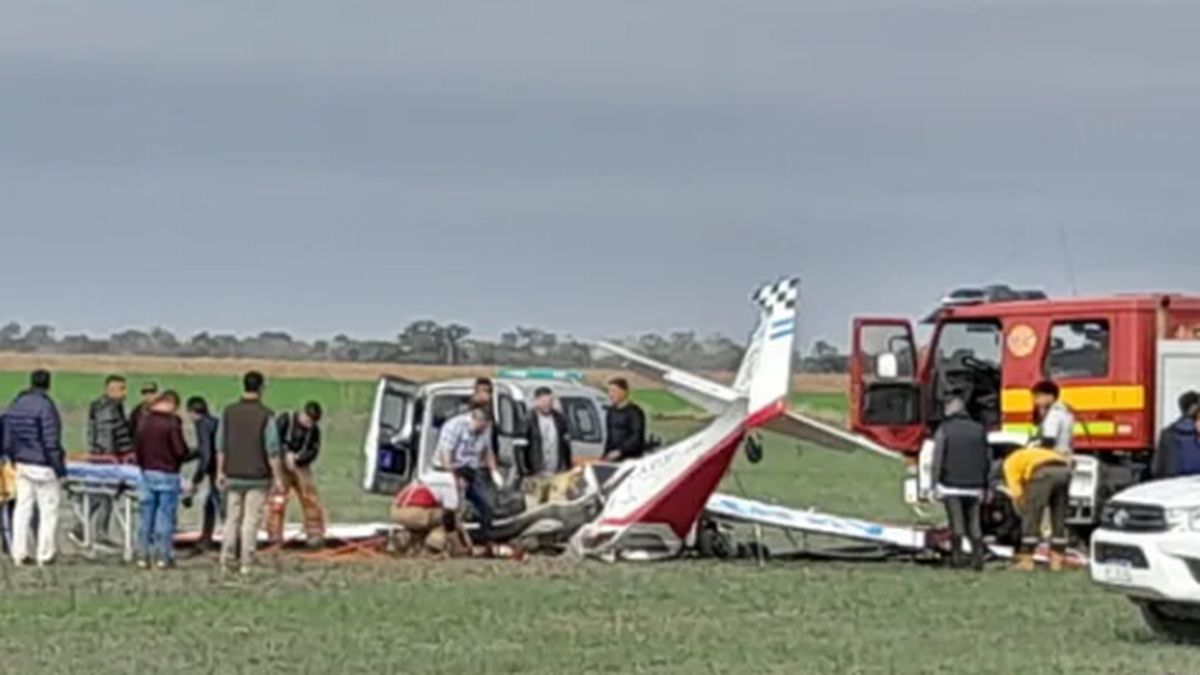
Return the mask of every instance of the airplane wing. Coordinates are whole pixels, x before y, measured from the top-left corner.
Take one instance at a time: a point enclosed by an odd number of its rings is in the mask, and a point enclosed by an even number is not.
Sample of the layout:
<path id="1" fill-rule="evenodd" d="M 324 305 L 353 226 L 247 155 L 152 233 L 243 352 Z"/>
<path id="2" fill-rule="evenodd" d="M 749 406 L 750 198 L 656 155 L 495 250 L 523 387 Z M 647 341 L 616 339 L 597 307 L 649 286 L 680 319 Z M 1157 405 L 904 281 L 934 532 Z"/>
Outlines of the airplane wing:
<path id="1" fill-rule="evenodd" d="M 740 396 L 734 388 L 654 360 L 615 344 L 601 341 L 594 344 L 599 348 L 623 359 L 631 369 L 665 384 L 669 390 L 696 406 L 714 415 L 721 413 Z M 892 459 L 902 460 L 901 455 L 849 431 L 794 410 L 790 410 L 762 427 L 787 437 L 826 448 L 848 452 L 863 450 Z"/>
<path id="2" fill-rule="evenodd" d="M 881 545 L 907 552 L 920 552 L 927 549 L 926 532 L 922 528 L 890 525 L 843 517 L 815 511 L 790 508 L 718 493 L 713 495 L 706 504 L 705 513 L 711 517 L 731 521 L 779 528 L 784 530 L 808 534 L 825 535 L 837 538 Z"/>

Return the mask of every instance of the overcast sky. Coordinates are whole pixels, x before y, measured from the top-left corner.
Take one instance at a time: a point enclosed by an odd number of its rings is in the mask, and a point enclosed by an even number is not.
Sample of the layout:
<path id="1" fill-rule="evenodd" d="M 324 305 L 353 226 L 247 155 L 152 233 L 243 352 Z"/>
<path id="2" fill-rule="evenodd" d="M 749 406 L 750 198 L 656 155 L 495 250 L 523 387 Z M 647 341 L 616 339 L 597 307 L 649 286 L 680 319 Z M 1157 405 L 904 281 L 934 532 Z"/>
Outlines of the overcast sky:
<path id="1" fill-rule="evenodd" d="M 1007 281 L 1064 293 L 1165 289 L 1200 291 L 1200 188 L 1200 4 L 1192 2 L 929 2 L 696 0 L 443 2 L 299 0 L 211 2 L 5 0 L 0 9 L 0 316 L 95 332 L 160 324 L 179 331 L 288 329 L 302 335 L 388 336 L 419 315 L 464 321 L 489 336 L 520 322 L 590 337 L 685 327 L 743 335 L 753 317 L 745 297 L 759 281 L 794 272 L 805 280 L 804 339 L 824 336 L 844 345 L 853 313 L 920 314 L 955 284 Z"/>

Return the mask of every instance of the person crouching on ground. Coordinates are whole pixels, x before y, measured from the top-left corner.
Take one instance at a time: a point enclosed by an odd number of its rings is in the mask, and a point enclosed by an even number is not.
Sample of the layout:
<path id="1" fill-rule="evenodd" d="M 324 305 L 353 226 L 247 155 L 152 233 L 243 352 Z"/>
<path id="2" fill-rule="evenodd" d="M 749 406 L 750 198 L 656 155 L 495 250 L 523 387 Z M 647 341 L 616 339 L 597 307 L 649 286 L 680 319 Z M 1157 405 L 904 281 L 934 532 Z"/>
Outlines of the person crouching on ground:
<path id="1" fill-rule="evenodd" d="M 180 499 L 182 491 L 180 471 L 183 463 L 189 459 L 189 452 L 183 433 L 182 421 L 177 415 L 180 402 L 179 396 L 169 389 L 159 396 L 142 416 L 134 441 L 134 451 L 137 463 L 142 473 L 139 491 L 140 515 L 138 538 L 138 566 L 144 569 L 154 565 L 162 570 L 175 566 L 173 542 Z"/>
<path id="2" fill-rule="evenodd" d="M 952 567 L 964 568 L 964 543 L 970 542 L 972 567 L 982 572 L 985 561 L 985 550 L 982 531 L 981 507 L 986 498 L 991 466 L 991 455 L 986 429 L 968 416 L 963 396 L 957 394 L 950 397 L 945 404 L 945 418 L 935 435 L 933 475 L 937 483 L 937 491 L 944 504 L 953 535 Z"/>
<path id="3" fill-rule="evenodd" d="M 283 462 L 282 482 L 284 490 L 271 495 L 266 528 L 272 542 L 282 542 L 288 501 L 292 492 L 296 495 L 302 509 L 307 544 L 311 547 L 321 547 L 325 534 L 325 517 L 312 469 L 320 451 L 321 441 L 321 431 L 319 425 L 322 415 L 322 408 L 316 401 L 307 403 L 301 412 L 280 414 L 276 421 L 281 446 Z"/>
<path id="4" fill-rule="evenodd" d="M 221 571 L 225 571 L 235 551 L 239 552 L 239 573 L 250 574 L 268 490 L 282 491 L 280 448 L 277 426 L 273 422 L 274 414 L 261 402 L 266 379 L 260 373 L 252 371 L 244 375 L 242 400 L 224 409 L 218 437 L 218 484 L 225 492 L 227 516 L 225 522 L 219 562 Z"/>
<path id="5" fill-rule="evenodd" d="M 16 495 L 11 552 L 15 565 L 20 566 L 29 562 L 29 546 L 36 504 L 38 521 L 37 532 L 36 563 L 40 566 L 52 564 L 56 556 L 57 527 L 61 494 L 60 481 L 66 476 L 65 453 L 61 444 L 61 417 L 55 404 L 49 396 L 52 375 L 44 369 L 31 373 L 29 389 L 17 396 L 5 414 L 0 445 L 5 456 L 15 465 Z"/>
<path id="6" fill-rule="evenodd" d="M 1003 466 L 1004 479 L 1009 494 L 1022 516 L 1022 542 L 1017 554 L 1015 566 L 1018 571 L 1033 571 L 1035 567 L 1034 556 L 1042 537 L 1042 525 L 1045 514 L 1049 510 L 1051 527 L 1050 571 L 1062 571 L 1065 551 L 1068 542 L 1066 524 L 1071 476 L 1070 460 L 1053 447 L 1034 447 L 1014 450 L 1006 459 Z"/>
<path id="7" fill-rule="evenodd" d="M 460 497 L 460 505 L 471 504 L 478 515 L 479 527 L 478 541 L 486 545 L 490 544 L 492 523 L 492 511 L 488 496 L 489 492 L 486 481 L 497 473 L 496 455 L 491 440 L 491 416 L 490 409 L 474 402 L 469 411 L 447 421 L 440 431 L 437 452 L 443 466 L 451 468 L 456 478 Z"/>
<path id="8" fill-rule="evenodd" d="M 404 554 L 418 554 L 426 551 L 436 555 L 446 552 L 448 544 L 448 534 L 446 526 L 447 517 L 451 514 L 444 509 L 437 497 L 429 487 L 420 483 L 413 483 L 401 489 L 396 495 L 391 508 L 391 521 L 403 529 L 407 538 L 400 550 Z"/>

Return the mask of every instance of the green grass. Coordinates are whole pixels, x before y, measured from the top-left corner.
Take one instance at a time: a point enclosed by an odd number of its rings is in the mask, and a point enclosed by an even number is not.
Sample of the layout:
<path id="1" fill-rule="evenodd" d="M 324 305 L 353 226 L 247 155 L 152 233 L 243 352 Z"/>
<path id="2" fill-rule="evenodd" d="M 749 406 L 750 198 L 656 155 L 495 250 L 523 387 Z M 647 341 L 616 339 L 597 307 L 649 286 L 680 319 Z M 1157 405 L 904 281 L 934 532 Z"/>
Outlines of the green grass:
<path id="1" fill-rule="evenodd" d="M 666 390 L 642 389 L 634 392 L 632 398 L 652 416 L 680 416 L 697 415 L 700 411 L 685 400 Z"/>
<path id="2" fill-rule="evenodd" d="M 369 410 L 374 394 L 374 384 L 366 381 L 341 381 L 321 379 L 275 378 L 268 381 L 268 392 L 271 405 L 278 409 L 293 409 L 312 399 L 318 400 L 331 412 L 363 413 Z M 184 399 L 196 393 L 205 396 L 214 408 L 237 399 L 241 391 L 240 378 L 232 376 L 129 374 L 130 408 L 137 399 L 137 392 L 144 382 L 156 382 L 161 390 L 176 389 Z M 81 411 L 102 392 L 104 375 L 75 373 L 54 373 L 52 396 L 64 411 Z M 25 386 L 28 376 L 24 373 L 0 372 L 0 392 L 17 392 Z"/>
<path id="3" fill-rule="evenodd" d="M 140 573 L 114 564 L 73 561 L 44 572 L 0 565 L 0 672 L 323 673 L 329 672 L 736 673 L 1200 673 L 1200 652 L 1158 643 L 1142 628 L 1128 602 L 1093 588 L 1084 574 L 1021 576 L 997 569 L 980 576 L 909 564 L 769 563 L 765 566 L 684 561 L 650 566 L 577 564 L 543 558 L 515 564 L 460 561 L 444 564 L 408 561 L 323 566 L 289 558 L 272 560 L 250 580 L 225 581 L 215 577 L 209 560 L 191 561 L 173 574 Z M 723 489 L 796 506 L 813 506 L 838 513 L 904 521 L 913 519 L 900 500 L 900 466 L 875 457 L 827 452 L 769 436 L 765 461 L 751 467 L 742 459 Z M 384 519 L 388 501 L 364 497 L 357 487 L 365 409 L 360 407 L 361 385 L 276 381 L 270 402 L 284 408 L 311 396 L 323 398 L 331 411 L 327 448 L 318 468 L 321 486 L 335 520 Z M 236 394 L 236 382 L 222 378 L 163 378 L 162 382 L 224 400 Z M 77 407 L 97 389 L 99 378 L 59 377 L 60 399 Z M 654 431 L 675 438 L 697 425 L 685 420 L 657 420 Z M 839 412 L 834 397 L 800 397 L 799 405 Z M 665 398 L 638 392 L 647 408 Z"/>
<path id="4" fill-rule="evenodd" d="M 845 414 L 848 404 L 845 393 L 797 393 L 792 396 L 792 404 L 796 407 L 811 412 L 835 414 Z"/>

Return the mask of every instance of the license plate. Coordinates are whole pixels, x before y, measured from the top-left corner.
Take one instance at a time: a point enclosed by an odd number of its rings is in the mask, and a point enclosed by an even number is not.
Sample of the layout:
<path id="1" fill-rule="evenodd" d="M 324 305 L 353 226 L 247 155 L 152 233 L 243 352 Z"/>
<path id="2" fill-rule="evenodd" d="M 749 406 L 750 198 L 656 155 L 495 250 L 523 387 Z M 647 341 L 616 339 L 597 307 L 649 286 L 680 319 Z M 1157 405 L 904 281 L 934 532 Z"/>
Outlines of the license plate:
<path id="1" fill-rule="evenodd" d="M 1100 575 L 1102 580 L 1107 583 L 1125 586 L 1133 585 L 1133 570 L 1129 565 L 1112 564 L 1101 566 Z"/>

